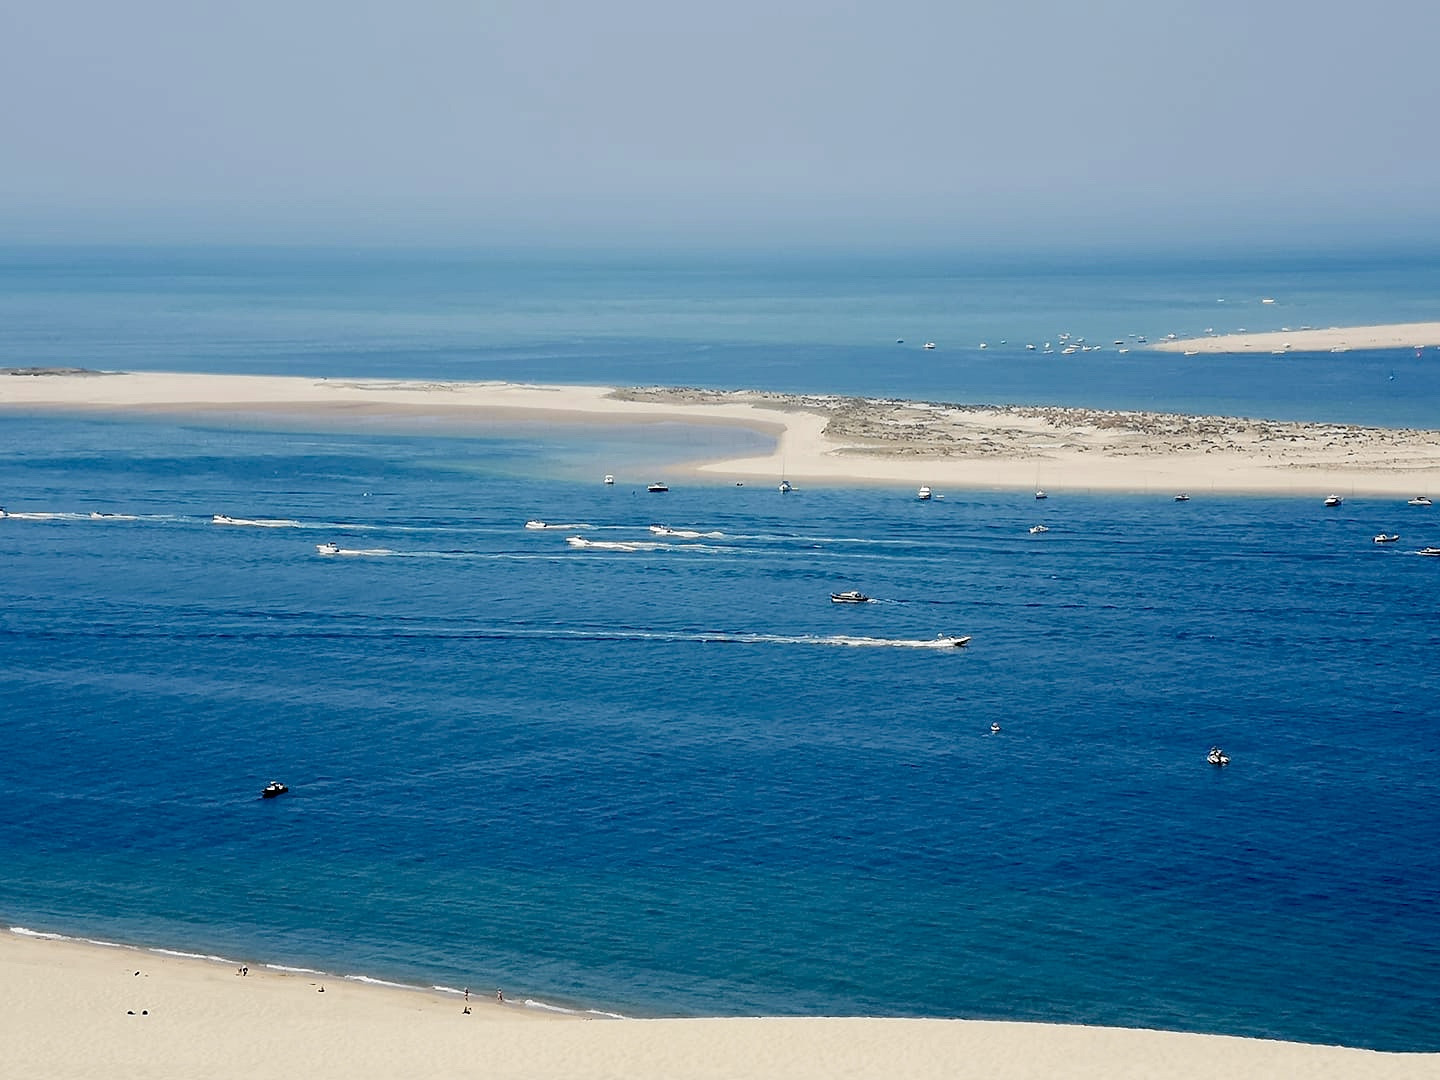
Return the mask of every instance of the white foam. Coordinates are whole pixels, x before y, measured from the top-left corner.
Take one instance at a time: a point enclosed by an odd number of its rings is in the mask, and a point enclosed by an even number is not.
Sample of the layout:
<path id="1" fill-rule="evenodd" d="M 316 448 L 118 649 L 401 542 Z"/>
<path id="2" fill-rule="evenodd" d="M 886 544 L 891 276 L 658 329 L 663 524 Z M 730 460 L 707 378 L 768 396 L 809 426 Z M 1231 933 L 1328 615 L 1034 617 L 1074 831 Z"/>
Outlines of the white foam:
<path id="1" fill-rule="evenodd" d="M 376 978 L 364 975 L 345 975 L 342 979 L 349 981 L 370 985 L 406 990 L 412 990 L 416 989 L 413 985 L 405 984 Z"/>
<path id="2" fill-rule="evenodd" d="M 324 975 L 325 973 L 314 969 L 276 964 L 265 964 L 260 965 L 268 969 L 289 974 Z"/>
<path id="3" fill-rule="evenodd" d="M 162 948 L 151 948 L 143 950 L 155 954 L 187 959 L 193 959 L 228 964 L 235 964 L 239 961 L 212 954 L 199 954 Z"/>
<path id="4" fill-rule="evenodd" d="M 212 517 L 211 522 L 218 525 L 266 528 L 303 528 L 302 522 L 292 519 L 258 519 L 236 518 L 218 514 Z M 330 528 L 335 527 L 329 525 L 321 526 L 310 526 Z"/>
<path id="5" fill-rule="evenodd" d="M 20 936 L 28 937 L 47 940 L 72 940 L 64 935 L 53 933 L 32 930 L 24 927 L 13 926 L 8 928 L 10 933 Z"/>

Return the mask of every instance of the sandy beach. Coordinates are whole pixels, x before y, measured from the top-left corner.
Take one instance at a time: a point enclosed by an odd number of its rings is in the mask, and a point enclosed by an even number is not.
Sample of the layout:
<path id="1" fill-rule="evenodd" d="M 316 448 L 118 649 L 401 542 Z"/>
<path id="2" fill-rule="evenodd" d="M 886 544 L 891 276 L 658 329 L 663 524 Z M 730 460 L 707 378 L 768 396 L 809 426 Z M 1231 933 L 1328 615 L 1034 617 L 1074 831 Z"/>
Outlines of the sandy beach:
<path id="1" fill-rule="evenodd" d="M 1198 338 L 1170 340 L 1151 344 L 1151 348 L 1159 351 L 1208 354 L 1311 352 L 1341 352 L 1358 349 L 1414 348 L 1440 345 L 1440 322 L 1347 327 L 1281 329 L 1277 331 L 1215 335 Z"/>
<path id="2" fill-rule="evenodd" d="M 484 434 L 489 426 L 506 422 L 637 424 L 672 422 L 739 426 L 775 435 L 776 445 L 770 454 L 723 461 L 655 462 L 671 474 L 687 472 L 717 481 L 772 482 L 784 475 L 796 483 L 927 485 L 937 488 L 1070 491 L 1243 492 L 1324 496 L 1329 493 L 1410 496 L 1440 491 L 1440 432 L 1081 408 L 970 405 L 744 391 L 534 385 L 492 382 L 435 382 L 196 374 L 116 373 L 13 369 L 0 373 L 0 408 L 15 410 L 146 412 L 210 415 L 244 419 L 312 417 L 359 429 L 378 422 L 442 423 L 458 434 Z"/>
<path id="3" fill-rule="evenodd" d="M 1004 1022 L 847 1018 L 613 1019 L 541 1012 L 520 1003 L 496 1003 L 493 988 L 472 992 L 471 999 L 249 965 L 244 977 L 233 963 L 0 932 L 0 1013 L 4 1019 L 6 1069 L 15 1075 L 74 1078 L 249 1078 L 258 1072 L 319 1077 L 457 1077 L 657 1080 L 753 1077 L 1013 1078 L 1047 1076 L 1084 1078 L 1225 1077 L 1395 1078 L 1434 1077 L 1440 1069 L 1440 1054 L 1398 1054 L 1207 1035 Z"/>

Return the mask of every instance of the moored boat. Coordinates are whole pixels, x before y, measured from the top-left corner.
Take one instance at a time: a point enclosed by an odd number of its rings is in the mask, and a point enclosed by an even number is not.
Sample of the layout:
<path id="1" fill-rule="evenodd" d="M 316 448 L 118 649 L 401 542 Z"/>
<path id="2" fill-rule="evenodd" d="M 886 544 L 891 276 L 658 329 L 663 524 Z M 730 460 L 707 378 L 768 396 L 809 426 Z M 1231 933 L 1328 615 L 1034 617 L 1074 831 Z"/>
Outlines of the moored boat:
<path id="1" fill-rule="evenodd" d="M 648 485 L 646 490 L 650 493 L 664 493 L 669 491 L 668 485 L 662 482 L 656 482 Z"/>
<path id="2" fill-rule="evenodd" d="M 1408 500 L 1407 505 L 1418 507 L 1428 507 L 1432 505 L 1432 501 L 1428 497 L 1422 496 L 1417 496 Z"/>
<path id="3" fill-rule="evenodd" d="M 1343 501 L 1342 498 L 1333 494 L 1328 496 L 1324 499 L 1323 504 L 1326 507 L 1337 507 L 1341 505 Z"/>
<path id="4" fill-rule="evenodd" d="M 605 474 L 602 482 L 606 485 L 615 485 L 615 477 L 611 474 Z"/>
<path id="5" fill-rule="evenodd" d="M 1178 502 L 1187 502 L 1190 500 L 1190 496 L 1184 492 L 1175 494 L 1173 501 Z"/>
<path id="6" fill-rule="evenodd" d="M 1382 533 L 1374 536 L 1373 541 L 1378 544 L 1384 544 L 1397 542 L 1400 538 L 1399 534 L 1388 534 Z"/>
<path id="7" fill-rule="evenodd" d="M 793 491 L 793 485 L 786 479 L 782 479 L 778 486 L 779 493 L 788 493 Z"/>
<path id="8" fill-rule="evenodd" d="M 930 487 L 922 485 L 917 489 L 917 499 L 924 501 L 930 500 L 932 497 L 932 490 Z"/>
<path id="9" fill-rule="evenodd" d="M 270 799 L 289 792 L 288 786 L 278 781 L 271 781 L 262 790 L 261 797 L 265 799 Z"/>
<path id="10" fill-rule="evenodd" d="M 1207 762 L 1216 766 L 1225 766 L 1230 763 L 1230 759 L 1219 746 L 1212 746 L 1207 755 Z"/>

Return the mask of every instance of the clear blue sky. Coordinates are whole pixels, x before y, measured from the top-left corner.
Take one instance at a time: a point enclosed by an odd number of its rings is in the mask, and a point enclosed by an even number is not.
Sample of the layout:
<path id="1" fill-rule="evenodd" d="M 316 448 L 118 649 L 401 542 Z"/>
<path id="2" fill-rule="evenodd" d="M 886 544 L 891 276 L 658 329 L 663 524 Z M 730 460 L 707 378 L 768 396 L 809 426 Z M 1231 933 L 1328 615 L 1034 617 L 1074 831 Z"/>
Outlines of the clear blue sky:
<path id="1" fill-rule="evenodd" d="M 1440 237 L 1440 5 L 1431 0 L 1216 0 L 1036 0 L 924 2 L 610 0 L 370 2 L 366 0 L 8 0 L 0 15 L 0 240 L 222 239 L 457 242 L 536 241 L 898 244 L 1041 243 L 1050 237 L 1166 243 L 1233 235 L 1277 244 L 1302 235 Z"/>

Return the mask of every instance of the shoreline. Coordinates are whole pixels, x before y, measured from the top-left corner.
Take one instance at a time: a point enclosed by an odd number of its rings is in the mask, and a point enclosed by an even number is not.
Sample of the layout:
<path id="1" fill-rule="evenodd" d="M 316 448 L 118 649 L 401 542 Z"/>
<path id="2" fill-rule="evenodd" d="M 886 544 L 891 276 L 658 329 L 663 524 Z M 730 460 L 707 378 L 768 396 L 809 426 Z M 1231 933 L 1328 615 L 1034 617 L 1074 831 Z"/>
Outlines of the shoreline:
<path id="1" fill-rule="evenodd" d="M 457 435 L 481 435 L 498 423 L 558 423 L 627 426 L 677 422 L 746 428 L 777 438 L 771 454 L 683 463 L 657 461 L 654 467 L 716 480 L 795 482 L 823 485 L 880 485 L 1050 491 L 1267 493 L 1318 497 L 1332 493 L 1406 496 L 1440 493 L 1440 431 L 1085 408 L 974 405 L 754 391 L 542 385 L 510 383 L 151 373 L 100 373 L 61 369 L 0 371 L 0 410 L 225 416 L 248 419 L 281 416 L 358 428 L 379 421 L 437 425 Z"/>
<path id="2" fill-rule="evenodd" d="M 1421 348 L 1440 345 L 1440 322 L 1414 323 L 1322 328 L 1306 327 L 1259 332 L 1239 332 L 1150 343 L 1149 348 L 1155 351 L 1193 354 L 1294 353 Z"/>
<path id="3" fill-rule="evenodd" d="M 0 1007 L 13 1023 L 6 1056 L 23 1075 L 241 1078 L 264 1066 L 323 1076 L 452 1076 L 469 1074 L 482 1061 L 487 1076 L 576 1080 L 623 1075 L 643 1080 L 675 1077 L 777 1076 L 806 1080 L 837 1075 L 931 1077 L 1179 1077 L 1303 1075 L 1361 1080 L 1431 1076 L 1440 1065 L 1440 1054 L 1389 1052 L 1218 1035 L 1002 1021 L 844 1017 L 752 1017 L 635 1020 L 499 1006 L 487 993 L 441 993 L 268 966 L 241 974 L 231 961 L 115 944 L 101 944 L 13 928 L 0 937 Z"/>

